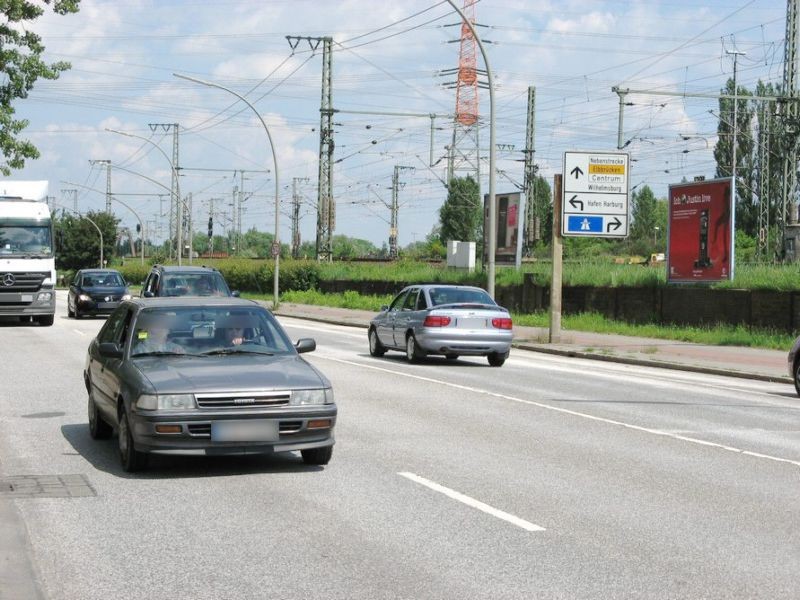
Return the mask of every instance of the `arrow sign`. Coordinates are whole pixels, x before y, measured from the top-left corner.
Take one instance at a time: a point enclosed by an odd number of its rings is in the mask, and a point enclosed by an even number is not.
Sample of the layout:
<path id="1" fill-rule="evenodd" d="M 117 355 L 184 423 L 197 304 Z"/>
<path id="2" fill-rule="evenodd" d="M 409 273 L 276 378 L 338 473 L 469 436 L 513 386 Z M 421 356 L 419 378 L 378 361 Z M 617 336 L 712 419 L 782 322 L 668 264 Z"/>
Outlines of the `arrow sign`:
<path id="1" fill-rule="evenodd" d="M 622 222 L 616 217 L 614 217 L 614 221 L 610 221 L 607 225 L 606 230 L 608 232 L 619 229 L 622 224 Z"/>
<path id="2" fill-rule="evenodd" d="M 580 169 L 581 168 L 577 166 L 569 173 L 573 175 L 574 175 L 575 179 L 579 179 L 579 175 L 583 175 L 585 173 Z"/>
<path id="3" fill-rule="evenodd" d="M 576 194 L 568 201 L 571 206 L 576 209 L 578 209 L 582 212 L 584 209 L 584 205 L 583 201 L 579 200 L 576 200 L 578 196 Z"/>

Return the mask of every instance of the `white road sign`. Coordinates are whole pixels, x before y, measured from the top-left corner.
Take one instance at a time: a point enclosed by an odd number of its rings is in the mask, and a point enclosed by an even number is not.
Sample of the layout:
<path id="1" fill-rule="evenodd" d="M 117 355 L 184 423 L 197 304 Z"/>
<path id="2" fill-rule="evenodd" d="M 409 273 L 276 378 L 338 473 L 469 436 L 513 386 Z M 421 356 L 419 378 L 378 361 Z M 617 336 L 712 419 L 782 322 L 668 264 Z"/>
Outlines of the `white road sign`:
<path id="1" fill-rule="evenodd" d="M 562 236 L 627 237 L 629 223 L 628 212 L 629 158 L 628 153 L 574 152 L 565 152 L 563 167 Z"/>

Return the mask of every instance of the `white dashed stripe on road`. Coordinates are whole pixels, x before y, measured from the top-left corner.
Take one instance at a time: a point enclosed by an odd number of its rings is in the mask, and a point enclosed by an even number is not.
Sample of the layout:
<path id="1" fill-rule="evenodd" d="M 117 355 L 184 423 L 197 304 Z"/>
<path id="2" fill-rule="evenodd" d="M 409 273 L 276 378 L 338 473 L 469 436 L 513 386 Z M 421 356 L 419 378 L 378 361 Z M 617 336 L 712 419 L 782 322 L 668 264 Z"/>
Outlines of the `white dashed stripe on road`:
<path id="1" fill-rule="evenodd" d="M 399 475 L 464 504 L 510 523 L 528 531 L 537 532 L 546 530 L 542 527 L 534 524 L 520 518 L 488 505 L 475 499 L 412 473 L 406 472 L 400 472 Z"/>

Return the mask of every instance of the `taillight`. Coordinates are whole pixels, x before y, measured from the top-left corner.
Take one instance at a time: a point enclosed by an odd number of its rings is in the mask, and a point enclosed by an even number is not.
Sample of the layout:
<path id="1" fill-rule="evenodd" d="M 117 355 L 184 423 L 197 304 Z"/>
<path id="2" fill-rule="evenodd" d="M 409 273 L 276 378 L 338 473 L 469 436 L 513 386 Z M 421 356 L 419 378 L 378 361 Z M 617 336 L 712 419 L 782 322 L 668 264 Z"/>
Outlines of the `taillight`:
<path id="1" fill-rule="evenodd" d="M 443 327 L 449 325 L 452 319 L 448 316 L 444 316 L 430 315 L 426 317 L 423 326 L 428 327 Z"/>
<path id="2" fill-rule="evenodd" d="M 512 329 L 512 318 L 493 318 L 492 323 L 493 327 L 500 329 L 508 329 L 508 330 Z"/>

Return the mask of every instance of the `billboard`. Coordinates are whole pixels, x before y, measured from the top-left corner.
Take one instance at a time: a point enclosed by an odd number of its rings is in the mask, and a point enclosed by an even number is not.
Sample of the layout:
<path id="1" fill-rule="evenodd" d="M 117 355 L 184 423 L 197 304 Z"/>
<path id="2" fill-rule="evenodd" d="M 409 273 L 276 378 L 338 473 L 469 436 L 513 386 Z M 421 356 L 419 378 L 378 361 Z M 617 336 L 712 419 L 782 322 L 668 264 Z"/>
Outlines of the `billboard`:
<path id="1" fill-rule="evenodd" d="M 523 226 L 522 222 L 525 208 L 522 193 L 517 192 L 506 194 L 495 194 L 497 234 L 496 241 L 495 263 L 500 264 L 520 266 L 523 236 Z M 489 208 L 488 193 L 484 197 L 484 222 L 487 226 L 489 222 Z M 488 240 L 485 234 L 484 239 L 484 258 L 488 257 Z"/>
<path id="2" fill-rule="evenodd" d="M 732 279 L 734 266 L 734 209 L 731 178 L 670 185 L 669 192 L 667 264 L 667 279 L 669 283 L 709 282 Z"/>

